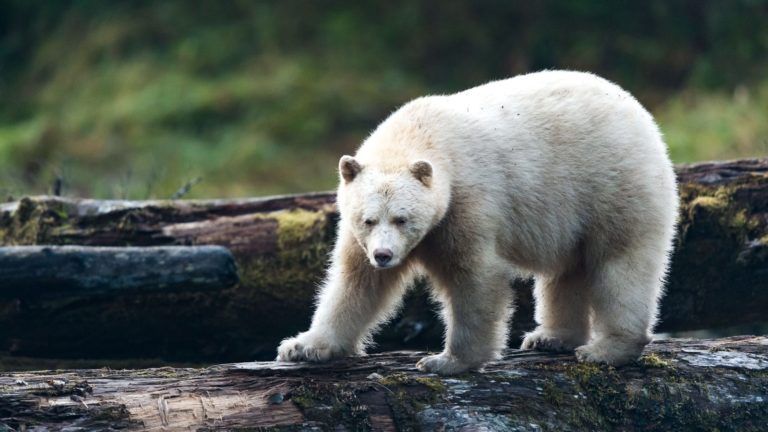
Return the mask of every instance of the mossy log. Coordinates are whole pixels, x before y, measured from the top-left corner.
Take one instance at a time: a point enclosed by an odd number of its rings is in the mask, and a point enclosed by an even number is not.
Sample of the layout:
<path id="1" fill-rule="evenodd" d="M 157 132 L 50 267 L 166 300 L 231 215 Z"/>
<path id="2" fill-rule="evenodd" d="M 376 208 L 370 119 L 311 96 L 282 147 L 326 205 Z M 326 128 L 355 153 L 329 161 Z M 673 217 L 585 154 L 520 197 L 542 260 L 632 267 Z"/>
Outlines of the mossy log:
<path id="1" fill-rule="evenodd" d="M 341 360 L 325 365 L 276 363 L 272 362 L 228 364 L 199 369 L 164 368 L 141 370 L 115 370 L 109 369 L 0 373 L 0 430 L 337 430 L 473 430 L 506 431 L 659 430 L 718 430 L 765 431 L 768 423 L 768 337 L 739 337 L 714 340 L 669 340 L 652 343 L 638 362 L 621 368 L 575 362 L 574 356 L 508 350 L 502 360 L 490 364 L 482 371 L 447 377 L 419 373 L 413 365 L 424 352 L 394 352 Z"/>
<path id="2" fill-rule="evenodd" d="M 0 248 L 0 297 L 34 298 L 43 295 L 64 295 L 123 294 L 132 292 L 227 289 L 238 281 L 237 271 L 232 254 L 228 249 L 218 246 L 93 247 L 83 246 L 13 246 Z"/>
<path id="3" fill-rule="evenodd" d="M 277 341 L 307 327 L 311 316 L 314 293 L 325 269 L 327 256 L 335 235 L 337 216 L 332 192 L 294 196 L 236 200 L 130 202 L 85 200 L 50 197 L 32 197 L 0 205 L 0 245 L 34 245 L 38 244 L 104 246 L 217 245 L 231 249 L 240 272 L 240 283 L 229 290 L 201 293 L 153 293 L 125 296 L 77 296 L 0 300 L 0 355 L 64 358 L 161 358 L 166 361 L 222 362 L 273 358 Z M 670 332 L 768 321 L 768 159 L 698 164 L 677 167 L 682 203 L 678 239 L 657 330 Z M 403 312 L 377 337 L 382 349 L 439 349 L 443 330 L 423 289 L 410 292 Z M 518 294 L 512 336 L 513 347 L 520 333 L 532 327 L 532 303 L 529 282 L 517 282 Z"/>

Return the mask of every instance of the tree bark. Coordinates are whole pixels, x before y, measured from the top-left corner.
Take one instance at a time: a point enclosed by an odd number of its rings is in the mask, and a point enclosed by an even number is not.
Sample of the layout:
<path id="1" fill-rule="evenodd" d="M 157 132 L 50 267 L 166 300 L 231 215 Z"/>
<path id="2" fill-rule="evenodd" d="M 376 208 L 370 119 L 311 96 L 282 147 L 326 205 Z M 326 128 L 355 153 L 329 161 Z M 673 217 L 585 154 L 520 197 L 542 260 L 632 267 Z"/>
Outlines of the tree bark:
<path id="1" fill-rule="evenodd" d="M 335 235 L 337 217 L 333 193 L 237 200 L 124 202 L 35 197 L 0 205 L 0 245 L 158 246 L 163 245 L 220 245 L 231 249 L 239 268 L 240 282 L 234 288 L 213 293 L 155 293 L 94 297 L 76 296 L 34 299 L 0 299 L 0 351 L 19 356 L 86 358 L 162 358 L 167 361 L 192 361 L 215 362 L 273 358 L 277 341 L 308 327 L 315 289 L 325 270 L 327 255 Z M 677 166 L 682 204 L 678 238 L 657 331 L 674 331 L 707 328 L 768 321 L 768 170 L 768 159 Z M 408 296 L 402 313 L 377 337 L 381 349 L 440 349 L 442 329 L 422 284 Z M 514 347 L 520 334 L 533 327 L 530 282 L 522 281 L 515 284 L 518 291 L 511 343 Z"/>
<path id="2" fill-rule="evenodd" d="M 0 289 L 0 296 L 17 296 L 23 298 L 32 298 L 47 294 L 112 295 L 132 292 L 224 289 L 233 286 L 238 280 L 234 259 L 228 249 L 218 246 L 111 247 L 57 246 L 14 246 L 0 248 L 0 280 L 4 281 Z"/>
<path id="3" fill-rule="evenodd" d="M 715 340 L 669 340 L 651 343 L 637 363 L 617 369 L 601 365 L 576 363 L 573 356 L 508 350 L 503 360 L 489 364 L 482 373 L 474 372 L 452 377 L 440 377 L 415 371 L 414 364 L 424 353 L 396 352 L 346 359 L 323 365 L 266 362 L 219 365 L 202 369 L 82 370 L 0 373 L 0 430 L 159 430 L 210 430 L 278 427 L 282 430 L 490 430 L 543 431 L 622 430 L 719 430 L 764 431 L 768 425 L 768 337 L 738 337 Z"/>

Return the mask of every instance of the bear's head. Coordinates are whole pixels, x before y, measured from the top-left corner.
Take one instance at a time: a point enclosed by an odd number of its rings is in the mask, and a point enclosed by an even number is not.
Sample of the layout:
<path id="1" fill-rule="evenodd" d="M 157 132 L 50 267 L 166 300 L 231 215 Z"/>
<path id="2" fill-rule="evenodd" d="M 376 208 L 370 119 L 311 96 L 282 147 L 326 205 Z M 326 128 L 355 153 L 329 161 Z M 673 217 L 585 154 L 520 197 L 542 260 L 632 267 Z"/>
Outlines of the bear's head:
<path id="1" fill-rule="evenodd" d="M 399 167 L 380 167 L 375 164 L 367 165 L 350 156 L 343 156 L 339 162 L 340 182 L 338 202 L 343 224 L 352 231 L 355 238 L 365 252 L 371 265 L 380 269 L 395 267 L 404 261 L 412 250 L 439 221 L 445 215 L 445 199 L 434 186 L 434 168 L 430 162 L 423 160 L 416 160 Z"/>

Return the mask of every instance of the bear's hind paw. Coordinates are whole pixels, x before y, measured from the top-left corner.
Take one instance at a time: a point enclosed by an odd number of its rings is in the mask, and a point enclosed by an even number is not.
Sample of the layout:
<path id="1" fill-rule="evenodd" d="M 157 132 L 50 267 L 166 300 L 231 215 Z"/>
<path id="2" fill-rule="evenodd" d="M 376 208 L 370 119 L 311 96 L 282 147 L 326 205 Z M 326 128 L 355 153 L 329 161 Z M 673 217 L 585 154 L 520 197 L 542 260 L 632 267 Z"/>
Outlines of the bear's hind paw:
<path id="1" fill-rule="evenodd" d="M 571 352 L 577 347 L 585 342 L 584 337 L 580 338 L 573 335 L 561 335 L 545 331 L 540 329 L 536 329 L 526 335 L 521 345 L 521 349 L 526 350 L 533 350 L 559 353 L 564 352 Z"/>
<path id="2" fill-rule="evenodd" d="M 614 366 L 621 366 L 633 362 L 639 358 L 645 345 L 649 342 L 650 338 L 636 338 L 608 337 L 591 341 L 589 344 L 578 347 L 575 351 L 576 356 L 579 361 L 584 362 L 603 363 Z"/>
<path id="3" fill-rule="evenodd" d="M 449 375 L 461 373 L 471 369 L 477 369 L 477 368 L 463 362 L 454 356 L 446 353 L 442 353 L 440 354 L 428 356 L 423 358 L 417 362 L 416 367 L 419 371 L 430 373 L 436 373 L 442 375 Z"/>

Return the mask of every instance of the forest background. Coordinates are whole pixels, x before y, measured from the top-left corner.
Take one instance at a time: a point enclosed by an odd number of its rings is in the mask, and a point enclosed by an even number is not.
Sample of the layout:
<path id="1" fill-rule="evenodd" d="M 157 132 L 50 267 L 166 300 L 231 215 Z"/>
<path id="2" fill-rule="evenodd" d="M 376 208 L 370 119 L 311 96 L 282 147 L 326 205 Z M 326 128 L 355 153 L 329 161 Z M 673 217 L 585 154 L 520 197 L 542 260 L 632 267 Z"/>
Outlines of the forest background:
<path id="1" fill-rule="evenodd" d="M 78 197 L 133 199 L 170 198 L 181 188 L 185 198 L 242 197 L 333 189 L 336 183 L 336 163 L 341 154 L 352 153 L 373 127 L 404 102 L 424 94 L 454 92 L 492 80 L 536 70 L 559 68 L 589 71 L 609 78 L 632 92 L 657 117 L 675 162 L 767 156 L 768 147 L 768 0 L 527 1 L 278 1 L 192 1 L 0 0 L 0 202 L 31 194 L 55 193 Z"/>

